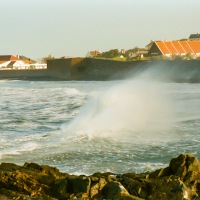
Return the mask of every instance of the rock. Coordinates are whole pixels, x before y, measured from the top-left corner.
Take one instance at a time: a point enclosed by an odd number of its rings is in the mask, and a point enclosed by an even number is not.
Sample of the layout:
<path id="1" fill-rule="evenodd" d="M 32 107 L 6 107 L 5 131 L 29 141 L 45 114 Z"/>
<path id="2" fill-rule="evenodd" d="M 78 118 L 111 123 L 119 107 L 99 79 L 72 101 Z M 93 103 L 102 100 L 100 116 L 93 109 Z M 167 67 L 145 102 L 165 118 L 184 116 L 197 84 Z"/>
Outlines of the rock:
<path id="1" fill-rule="evenodd" d="M 58 194 L 55 196 L 59 196 L 60 199 L 65 198 L 70 198 L 70 194 L 68 194 L 68 183 L 67 179 L 60 179 L 56 181 L 55 184 L 56 192 L 54 193 Z"/>
<path id="2" fill-rule="evenodd" d="M 100 178 L 99 181 L 99 191 L 101 191 L 107 183 L 107 182 L 104 178 Z"/>
<path id="3" fill-rule="evenodd" d="M 32 169 L 38 171 L 42 171 L 42 167 L 39 165 L 35 163 L 25 163 L 24 166 L 26 168 Z"/>
<path id="4" fill-rule="evenodd" d="M 80 177 L 74 176 L 70 176 L 72 177 L 68 178 L 68 186 L 69 184 L 68 192 L 71 193 L 77 194 L 78 193 L 85 193 L 89 195 L 90 188 L 91 184 L 91 179 L 89 177 L 83 176 L 78 176 Z"/>
<path id="5" fill-rule="evenodd" d="M 94 177 L 94 174 L 91 178 L 92 180 L 96 180 L 96 181 L 92 183 L 90 190 L 90 197 L 93 199 L 103 199 L 102 193 L 102 189 L 104 188 L 107 183 L 106 179 L 105 178 L 103 174 L 102 176 L 104 177 L 100 178 Z M 99 177 L 101 177 L 100 173 L 98 176 Z"/>
<path id="6" fill-rule="evenodd" d="M 170 162 L 169 168 L 171 172 L 172 175 L 175 175 L 180 177 L 182 181 L 185 177 L 188 172 L 195 171 L 198 173 L 200 172 L 200 167 L 198 159 L 193 156 L 194 155 L 188 155 L 182 154 L 176 158 L 173 158 Z"/>
<path id="7" fill-rule="evenodd" d="M 101 194 L 99 188 L 99 184 L 97 183 L 93 185 L 92 184 L 90 191 L 90 197 L 93 199 L 101 199 Z"/>
<path id="8" fill-rule="evenodd" d="M 21 167 L 16 165 L 12 163 L 1 163 L 0 167 L 0 171 L 8 171 L 6 172 L 10 171 L 14 171 L 21 168 Z"/>
<path id="9" fill-rule="evenodd" d="M 46 165 L 39 165 L 35 163 L 25 163 L 24 166 L 20 166 L 10 163 L 1 163 L 0 168 L 0 199 L 31 200 L 43 199 L 48 200 L 63 200 L 67 199 L 98 200 L 108 199 L 123 200 L 139 200 L 143 199 L 152 200 L 183 200 L 200 199 L 200 165 L 198 159 L 191 155 L 181 154 L 181 155 L 171 160 L 168 167 L 156 170 L 154 172 L 138 174 L 130 173 L 125 174 L 101 173 L 96 173 L 90 176 L 81 175 L 81 176 L 70 175 L 66 173 L 61 173 L 57 168 Z"/>
<path id="10" fill-rule="evenodd" d="M 150 193 L 146 183 L 142 180 L 137 180 L 131 179 L 129 178 L 122 182 L 123 185 L 131 195 L 137 196 L 141 198 L 145 198 L 144 199 L 148 197 Z"/>
<path id="11" fill-rule="evenodd" d="M 163 200 L 169 200 L 167 199 L 173 200 L 192 199 L 192 195 L 191 191 L 180 179 L 180 178 L 173 176 L 169 176 L 171 177 L 166 177 L 159 179 L 158 179 L 151 183 L 154 185 L 154 189 L 147 199 L 150 200 L 158 199 Z"/>
<path id="12" fill-rule="evenodd" d="M 170 163 L 169 167 L 173 175 L 178 176 L 191 191 L 192 192 L 190 192 L 192 196 L 198 196 L 199 194 L 199 189 L 198 189 L 200 181 L 200 165 L 198 159 L 193 156 L 193 155 L 182 154 L 177 157 L 178 158 L 173 158 Z"/>
<path id="13" fill-rule="evenodd" d="M 102 193 L 104 197 L 104 198 L 108 199 L 123 200 L 133 200 L 137 198 L 135 197 L 130 195 L 128 192 L 121 183 L 114 181 L 112 182 L 110 182 L 106 184 L 102 191 Z M 139 199 L 138 197 L 137 199 Z"/>
<path id="14" fill-rule="evenodd" d="M 161 178 L 166 176 L 170 176 L 171 175 L 170 170 L 170 168 L 168 167 L 160 169 L 153 171 L 155 172 L 150 173 L 148 178 L 151 178 L 156 179 Z"/>

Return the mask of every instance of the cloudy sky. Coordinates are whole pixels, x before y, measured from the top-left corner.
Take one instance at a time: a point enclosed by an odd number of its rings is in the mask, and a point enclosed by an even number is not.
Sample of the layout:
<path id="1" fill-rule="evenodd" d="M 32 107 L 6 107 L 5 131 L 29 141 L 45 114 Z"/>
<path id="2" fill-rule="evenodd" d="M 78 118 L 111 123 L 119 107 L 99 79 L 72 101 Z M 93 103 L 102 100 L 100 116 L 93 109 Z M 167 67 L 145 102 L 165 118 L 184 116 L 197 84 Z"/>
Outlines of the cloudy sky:
<path id="1" fill-rule="evenodd" d="M 107 0 L 2 0 L 0 8 L 1 33 L 0 42 L 0 54 L 24 55 L 35 59 L 44 57 L 50 54 L 56 57 L 67 56 L 85 56 L 88 50 L 98 49 L 101 51 L 106 51 L 114 48 L 121 49 L 128 49 L 136 47 L 143 47 L 152 40 L 172 40 L 188 38 L 191 33 L 200 33 L 200 0 Z"/>

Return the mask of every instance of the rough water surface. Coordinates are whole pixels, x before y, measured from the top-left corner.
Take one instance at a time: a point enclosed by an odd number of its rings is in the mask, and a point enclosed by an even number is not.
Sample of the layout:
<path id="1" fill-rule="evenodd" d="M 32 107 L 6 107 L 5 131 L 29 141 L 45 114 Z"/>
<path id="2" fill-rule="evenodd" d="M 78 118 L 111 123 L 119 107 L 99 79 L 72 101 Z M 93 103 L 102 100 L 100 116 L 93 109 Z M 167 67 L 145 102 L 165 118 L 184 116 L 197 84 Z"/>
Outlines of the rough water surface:
<path id="1" fill-rule="evenodd" d="M 107 81 L 107 82 L 99 81 L 61 82 L 47 81 L 41 82 L 10 80 L 0 81 L 1 92 L 0 105 L 0 162 L 10 162 L 22 165 L 25 162 L 33 162 L 55 166 L 64 172 L 76 174 L 91 174 L 98 171 L 102 172 L 111 171 L 115 173 L 137 172 L 138 173 L 166 166 L 171 158 L 177 156 L 181 153 L 192 154 L 199 158 L 200 130 L 200 84 L 176 83 L 165 83 L 142 80 Z"/>

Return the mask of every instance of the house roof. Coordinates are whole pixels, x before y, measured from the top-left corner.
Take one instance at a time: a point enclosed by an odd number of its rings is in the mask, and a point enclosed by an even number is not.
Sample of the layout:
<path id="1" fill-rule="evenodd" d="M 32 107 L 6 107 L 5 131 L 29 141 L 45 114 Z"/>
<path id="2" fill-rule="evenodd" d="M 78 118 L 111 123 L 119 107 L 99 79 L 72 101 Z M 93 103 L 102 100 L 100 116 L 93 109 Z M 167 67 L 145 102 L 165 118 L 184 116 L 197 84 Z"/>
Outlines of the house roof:
<path id="1" fill-rule="evenodd" d="M 20 60 L 18 61 L 9 61 L 4 64 L 8 64 L 5 66 L 10 67 L 19 67 L 27 65 L 26 64 L 26 63 Z"/>
<path id="2" fill-rule="evenodd" d="M 31 59 L 27 57 L 22 55 L 17 56 L 20 58 L 18 59 L 25 60 L 29 60 Z"/>
<path id="3" fill-rule="evenodd" d="M 0 67 L 4 67 L 8 65 L 11 61 L 0 61 Z"/>
<path id="4" fill-rule="evenodd" d="M 30 63 L 32 64 L 37 62 L 33 60 L 32 59 L 22 55 L 18 55 L 20 56 L 16 56 L 21 60 L 23 61 L 27 64 L 31 64 Z"/>
<path id="5" fill-rule="evenodd" d="M 190 39 L 200 39 L 200 34 L 196 33 L 198 34 L 191 34 L 189 38 Z"/>
<path id="6" fill-rule="evenodd" d="M 0 55 L 0 61 L 13 61 L 20 60 L 18 58 L 12 55 Z"/>
<path id="7" fill-rule="evenodd" d="M 148 43 L 145 47 L 145 49 L 150 49 L 152 46 L 154 42 L 155 41 L 151 40 L 150 43 Z"/>
<path id="8" fill-rule="evenodd" d="M 166 41 L 162 42 L 162 41 L 155 42 L 155 43 L 163 55 L 167 55 L 180 54 L 195 53 L 200 53 L 200 41 Z"/>

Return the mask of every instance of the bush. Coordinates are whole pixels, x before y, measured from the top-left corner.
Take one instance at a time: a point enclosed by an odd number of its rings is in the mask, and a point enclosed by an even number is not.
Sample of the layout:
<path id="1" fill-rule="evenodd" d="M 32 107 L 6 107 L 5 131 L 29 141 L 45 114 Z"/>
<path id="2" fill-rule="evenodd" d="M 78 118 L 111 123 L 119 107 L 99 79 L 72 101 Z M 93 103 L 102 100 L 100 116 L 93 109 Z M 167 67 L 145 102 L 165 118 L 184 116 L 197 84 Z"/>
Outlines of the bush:
<path id="1" fill-rule="evenodd" d="M 100 57 L 109 58 L 113 58 L 119 56 L 120 56 L 119 50 L 117 49 L 111 49 L 111 50 L 104 52 L 103 51 L 101 55 L 98 56 Z"/>
<path id="2" fill-rule="evenodd" d="M 179 55 L 173 55 L 172 58 L 174 60 L 183 60 L 185 58 L 183 56 Z"/>

